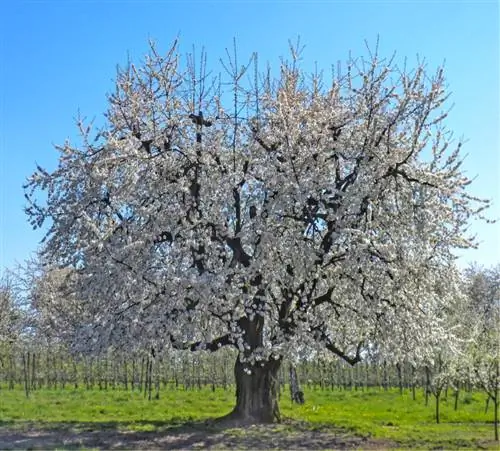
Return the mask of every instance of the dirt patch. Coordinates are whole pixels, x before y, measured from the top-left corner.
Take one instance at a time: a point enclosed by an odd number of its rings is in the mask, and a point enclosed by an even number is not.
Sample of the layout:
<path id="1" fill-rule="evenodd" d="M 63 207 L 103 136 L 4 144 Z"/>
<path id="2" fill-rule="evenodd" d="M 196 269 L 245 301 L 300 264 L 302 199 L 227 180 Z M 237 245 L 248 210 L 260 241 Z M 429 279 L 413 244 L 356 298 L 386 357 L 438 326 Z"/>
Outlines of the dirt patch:
<path id="1" fill-rule="evenodd" d="M 52 449 L 56 448 L 71 449 L 87 448 L 108 449 L 167 449 L 171 450 L 216 449 L 250 449 L 255 450 L 272 449 L 293 450 L 336 449 L 387 449 L 398 445 L 391 442 L 356 436 L 347 430 L 333 428 L 313 430 L 309 427 L 299 424 L 258 425 L 241 428 L 227 428 L 207 423 L 195 423 L 187 425 L 169 426 L 152 431 L 135 431 L 104 428 L 98 425 L 61 425 L 48 427 L 26 426 L 22 430 L 6 426 L 0 426 L 0 450 L 25 449 Z"/>

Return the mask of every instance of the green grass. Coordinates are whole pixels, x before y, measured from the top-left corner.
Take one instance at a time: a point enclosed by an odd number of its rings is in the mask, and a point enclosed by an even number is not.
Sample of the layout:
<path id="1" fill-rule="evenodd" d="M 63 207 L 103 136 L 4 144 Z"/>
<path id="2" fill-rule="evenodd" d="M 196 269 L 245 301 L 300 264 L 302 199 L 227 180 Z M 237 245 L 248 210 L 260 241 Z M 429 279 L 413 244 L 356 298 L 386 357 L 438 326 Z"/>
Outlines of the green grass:
<path id="1" fill-rule="evenodd" d="M 454 411 L 454 399 L 450 397 L 440 403 L 441 417 L 441 424 L 436 424 L 434 415 L 435 401 L 433 397 L 429 397 L 429 404 L 427 408 L 422 394 L 414 402 L 409 392 L 402 395 L 397 390 L 381 391 L 372 391 L 307 391 L 306 396 L 307 403 L 302 406 L 291 406 L 289 402 L 283 402 L 282 411 L 285 415 L 306 420 L 311 424 L 325 425 L 332 424 L 353 430 L 357 433 L 373 437 L 393 440 L 406 447 L 421 447 L 425 449 L 436 447 L 448 449 L 462 447 L 478 448 L 484 446 L 496 447 L 492 440 L 493 431 L 492 410 L 484 414 L 485 400 L 484 394 L 479 393 L 463 395 L 459 401 L 458 410 Z"/>
<path id="2" fill-rule="evenodd" d="M 214 392 L 210 390 L 195 391 L 173 390 L 165 390 L 161 392 L 161 399 L 149 401 L 140 393 L 121 390 L 53 390 L 42 389 L 30 392 L 30 397 L 26 398 L 21 390 L 0 390 L 0 421 L 6 422 L 42 422 L 115 423 L 136 424 L 175 423 L 189 421 L 197 421 L 219 416 L 230 411 L 234 401 L 234 392 L 219 389 Z"/>
<path id="3" fill-rule="evenodd" d="M 422 393 L 413 401 L 410 393 L 400 394 L 397 390 L 381 391 L 319 391 L 305 389 L 306 404 L 302 406 L 291 404 L 287 391 L 282 392 L 281 411 L 284 418 L 304 422 L 309 430 L 326 430 L 330 427 L 341 427 L 353 434 L 393 441 L 403 447 L 455 449 L 459 447 L 474 448 L 496 448 L 493 438 L 492 410 L 484 414 L 484 395 L 480 393 L 461 395 L 458 410 L 454 411 L 454 399 L 451 397 L 441 402 L 441 424 L 436 424 L 434 417 L 434 399 L 430 398 L 429 406 L 425 406 Z M 82 429 L 113 429 L 143 431 L 162 431 L 186 422 L 197 422 L 221 416 L 229 412 L 234 404 L 234 392 L 217 389 L 214 393 L 210 390 L 161 390 L 161 400 L 148 401 L 142 394 L 115 390 L 34 390 L 28 400 L 21 389 L 11 390 L 1 389 L 0 394 L 0 424 L 9 428 L 40 427 L 76 427 Z"/>

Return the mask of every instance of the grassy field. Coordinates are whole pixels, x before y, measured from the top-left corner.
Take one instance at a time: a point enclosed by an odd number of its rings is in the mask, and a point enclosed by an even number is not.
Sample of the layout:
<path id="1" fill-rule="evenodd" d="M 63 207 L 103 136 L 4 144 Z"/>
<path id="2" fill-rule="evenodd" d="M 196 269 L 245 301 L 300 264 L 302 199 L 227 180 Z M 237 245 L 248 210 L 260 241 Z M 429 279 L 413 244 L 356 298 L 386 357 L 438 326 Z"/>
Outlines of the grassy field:
<path id="1" fill-rule="evenodd" d="M 291 434 L 294 429 L 302 434 L 326 431 L 341 432 L 346 437 L 360 437 L 377 440 L 389 447 L 433 449 L 480 448 L 498 448 L 493 440 L 492 410 L 485 414 L 485 399 L 483 393 L 462 394 L 455 412 L 453 398 L 444 399 L 441 404 L 441 424 L 435 424 L 433 397 L 426 408 L 422 393 L 413 401 L 409 392 L 402 394 L 395 390 L 342 391 L 316 390 L 305 389 L 306 404 L 300 406 L 291 404 L 287 391 L 282 393 L 281 410 L 285 422 L 275 430 Z M 115 390 L 102 391 L 70 390 L 41 390 L 32 392 L 28 400 L 22 390 L 1 389 L 0 394 L 0 435 L 6 431 L 21 431 L 25 429 L 53 429 L 69 427 L 79 430 L 110 430 L 144 432 L 164 432 L 181 425 L 192 424 L 196 428 L 204 427 L 202 421 L 228 414 L 234 402 L 234 392 L 217 389 L 214 393 L 210 390 L 162 390 L 161 399 L 149 401 L 141 394 Z M 234 436 L 248 434 L 249 430 L 235 428 L 228 432 Z"/>

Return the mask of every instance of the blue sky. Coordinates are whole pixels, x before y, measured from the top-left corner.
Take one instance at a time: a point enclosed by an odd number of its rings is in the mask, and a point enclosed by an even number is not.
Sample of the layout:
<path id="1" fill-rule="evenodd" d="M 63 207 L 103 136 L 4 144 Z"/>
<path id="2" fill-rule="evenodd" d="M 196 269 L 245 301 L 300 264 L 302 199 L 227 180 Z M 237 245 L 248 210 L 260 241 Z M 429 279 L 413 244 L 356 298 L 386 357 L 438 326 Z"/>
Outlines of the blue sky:
<path id="1" fill-rule="evenodd" d="M 380 37 L 380 53 L 386 57 L 397 51 L 397 62 L 408 56 L 409 65 L 416 65 L 417 54 L 426 58 L 430 71 L 446 60 L 445 69 L 454 107 L 446 123 L 458 137 L 464 136 L 468 141 L 465 147 L 467 175 L 478 177 L 470 189 L 474 194 L 494 200 L 495 205 L 489 216 L 500 218 L 499 92 L 499 8 L 497 1 L 276 1 L 92 1 L 26 1 L 2 0 L 0 9 L 0 269 L 24 261 L 36 248 L 43 233 L 31 230 L 23 213 L 24 199 L 22 185 L 37 163 L 50 169 L 55 167 L 57 155 L 52 145 L 76 136 L 74 120 L 79 110 L 84 117 L 101 119 L 106 106 L 105 94 L 111 90 L 117 64 L 124 64 L 129 56 L 136 62 L 146 52 L 149 37 L 157 41 L 159 49 L 166 51 L 174 38 L 179 34 L 182 49 L 187 52 L 195 45 L 199 49 L 204 46 L 214 66 L 236 36 L 241 59 L 258 50 L 260 60 L 276 64 L 287 52 L 289 39 L 295 40 L 299 34 L 305 47 L 304 63 L 328 69 L 331 64 L 347 58 L 349 51 L 355 56 L 366 55 L 364 40 L 372 44 Z M 500 261 L 499 225 L 472 224 L 482 243 L 478 251 L 468 251 L 461 260 L 462 266 L 473 260 L 489 266 Z"/>

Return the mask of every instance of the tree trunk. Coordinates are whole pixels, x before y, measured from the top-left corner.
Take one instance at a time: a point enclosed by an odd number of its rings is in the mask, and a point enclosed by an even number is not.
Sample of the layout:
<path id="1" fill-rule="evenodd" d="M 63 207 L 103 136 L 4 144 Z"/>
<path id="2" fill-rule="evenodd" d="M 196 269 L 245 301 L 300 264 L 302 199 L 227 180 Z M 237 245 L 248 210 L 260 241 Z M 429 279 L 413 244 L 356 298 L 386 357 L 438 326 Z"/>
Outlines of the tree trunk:
<path id="1" fill-rule="evenodd" d="M 495 390 L 496 395 L 494 399 L 494 410 L 495 408 L 494 415 L 494 433 L 495 441 L 499 441 L 499 417 L 498 419 L 499 410 L 498 389 Z"/>
<path id="2" fill-rule="evenodd" d="M 233 411 L 229 414 L 228 418 L 233 419 L 242 423 L 272 423 L 280 421 L 280 414 L 278 402 L 278 393 L 279 387 L 278 378 L 278 374 L 281 364 L 281 359 L 258 363 L 254 366 L 241 362 L 238 356 L 234 369 L 236 385 L 236 405 Z"/>
<path id="3" fill-rule="evenodd" d="M 496 363 L 496 378 L 494 379 L 495 383 L 495 387 L 493 391 L 494 395 L 494 410 L 494 432 L 495 440 L 499 442 L 499 420 L 498 416 L 499 412 L 499 392 L 500 370 L 500 365 L 498 361 Z"/>
<path id="4" fill-rule="evenodd" d="M 289 370 L 290 378 L 290 389 L 291 399 L 292 403 L 304 404 L 304 394 L 300 387 L 299 381 L 297 375 L 296 369 L 294 365 L 290 364 Z"/>
<path id="5" fill-rule="evenodd" d="M 458 385 L 454 392 L 454 410 L 457 411 L 458 409 L 459 391 Z"/>
<path id="6" fill-rule="evenodd" d="M 436 423 L 439 424 L 440 422 L 440 401 L 441 391 L 440 389 L 436 389 L 436 392 L 434 393 L 435 397 L 435 413 Z"/>

